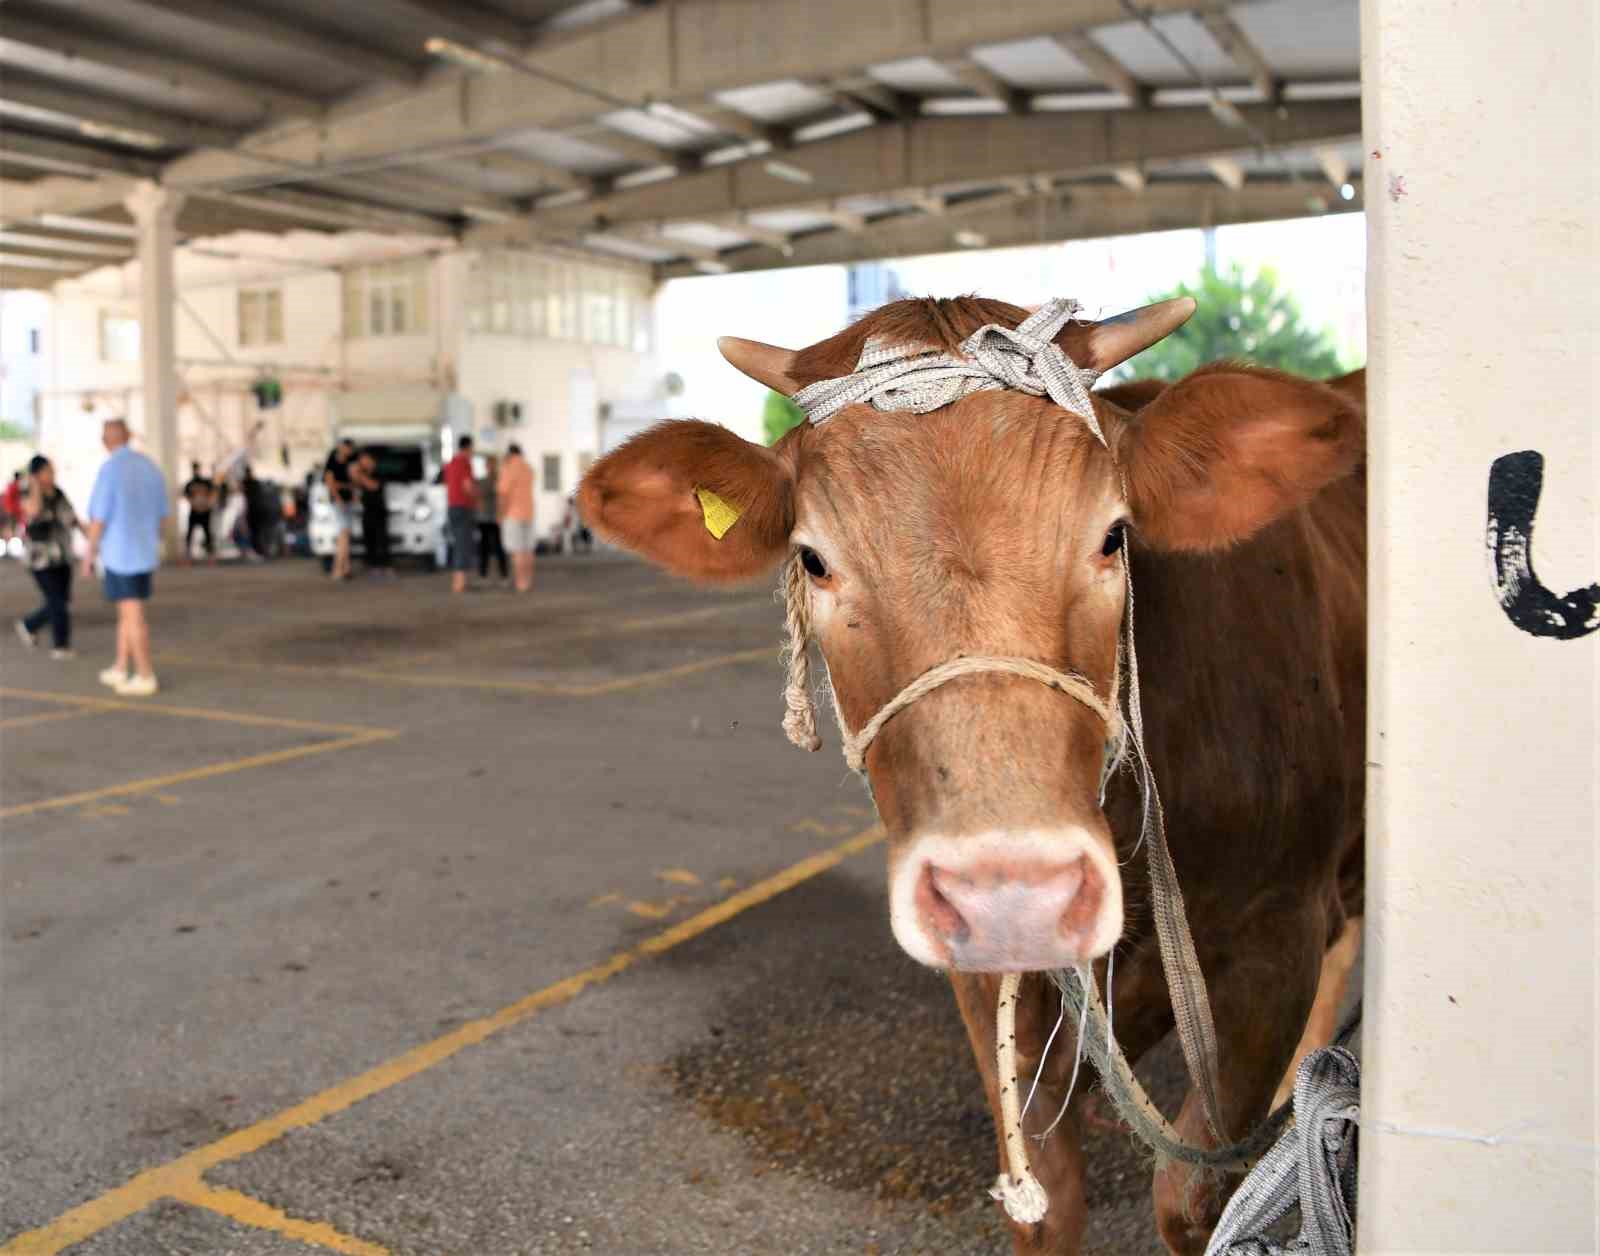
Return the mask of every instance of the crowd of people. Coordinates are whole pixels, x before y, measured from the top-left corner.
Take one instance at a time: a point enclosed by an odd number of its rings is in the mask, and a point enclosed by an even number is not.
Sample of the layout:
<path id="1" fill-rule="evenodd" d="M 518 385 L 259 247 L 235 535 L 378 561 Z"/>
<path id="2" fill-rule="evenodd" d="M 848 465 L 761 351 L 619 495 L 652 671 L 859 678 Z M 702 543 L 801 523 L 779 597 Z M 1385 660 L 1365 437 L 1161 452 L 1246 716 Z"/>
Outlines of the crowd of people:
<path id="1" fill-rule="evenodd" d="M 72 659 L 72 589 L 75 569 L 84 580 L 99 577 L 106 600 L 117 608 L 115 659 L 98 677 L 121 695 L 139 699 L 158 692 L 146 613 L 171 506 L 160 468 L 132 447 L 124 419 L 107 419 L 100 436 L 107 452 L 82 515 L 56 481 L 56 466 L 41 453 L 10 478 L 0 496 L 0 536 L 32 574 L 43 602 L 13 625 L 19 640 L 32 650 L 50 629 L 50 659 Z M 465 594 L 474 565 L 481 581 L 489 581 L 491 565 L 499 570 L 499 584 L 525 594 L 534 587 L 534 474 L 519 445 L 507 445 L 506 458 L 485 455 L 482 475 L 475 473 L 473 437 L 463 437 L 439 478 L 445 489 L 451 593 Z M 195 461 L 179 496 L 187 511 L 178 562 L 194 563 L 195 541 L 207 563 L 218 560 L 218 535 L 233 493 L 243 500 L 229 534 L 242 555 L 259 563 L 279 551 L 285 526 L 308 517 L 310 483 L 290 501 L 253 475 L 249 462 L 236 454 L 207 476 Z M 362 560 L 374 576 L 394 577 L 389 531 L 389 513 L 377 455 L 343 439 L 326 460 L 322 475 L 339 535 L 330 569 L 334 579 L 350 579 L 350 544 L 358 509 L 362 523 Z"/>
<path id="2" fill-rule="evenodd" d="M 446 491 L 446 524 L 452 592 L 465 593 L 470 570 L 476 565 L 480 580 L 487 580 L 491 563 L 497 565 L 501 584 L 524 594 L 532 589 L 535 546 L 534 474 L 519 445 L 509 444 L 503 464 L 495 454 L 484 457 L 484 474 L 478 477 L 474 468 L 474 441 L 465 435 L 439 477 Z M 353 578 L 352 546 L 355 520 L 359 509 L 364 564 L 373 576 L 393 577 L 389 527 L 389 510 L 375 452 L 357 449 L 352 440 L 341 440 L 330 454 L 322 473 L 336 527 L 335 548 L 329 574 L 335 582 Z"/>
<path id="3" fill-rule="evenodd" d="M 71 609 L 75 567 L 86 581 L 98 577 L 117 617 L 114 661 L 100 673 L 100 681 L 123 696 L 144 697 L 158 693 L 145 606 L 152 594 L 170 507 L 165 479 L 152 459 L 130 448 L 127 422 L 117 417 L 104 423 L 101 438 L 108 455 L 97 473 L 86 509 L 81 514 L 56 481 L 55 465 L 41 453 L 13 476 L 0 495 L 0 532 L 7 543 L 16 542 L 42 597 L 41 605 L 13 625 L 17 636 L 28 649 L 37 648 L 48 627 L 51 659 L 73 658 Z M 438 478 L 445 488 L 451 592 L 465 593 L 473 567 L 484 582 L 496 566 L 500 585 L 524 594 L 532 589 L 536 546 L 534 471 L 518 445 L 508 445 L 504 459 L 488 454 L 477 475 L 472 437 L 464 436 Z M 186 510 L 179 562 L 192 563 L 197 542 L 206 561 L 217 562 L 220 526 L 234 493 L 243 500 L 230 534 L 243 556 L 260 562 L 276 553 L 286 524 L 306 518 L 309 503 L 297 493 L 292 504 L 255 477 L 247 460 L 235 455 L 206 475 L 197 461 L 179 496 Z M 377 455 L 344 439 L 331 453 L 322 472 L 338 534 L 330 572 L 335 580 L 350 579 L 355 512 L 360 511 L 363 560 L 374 576 L 393 578 L 388 506 Z"/>

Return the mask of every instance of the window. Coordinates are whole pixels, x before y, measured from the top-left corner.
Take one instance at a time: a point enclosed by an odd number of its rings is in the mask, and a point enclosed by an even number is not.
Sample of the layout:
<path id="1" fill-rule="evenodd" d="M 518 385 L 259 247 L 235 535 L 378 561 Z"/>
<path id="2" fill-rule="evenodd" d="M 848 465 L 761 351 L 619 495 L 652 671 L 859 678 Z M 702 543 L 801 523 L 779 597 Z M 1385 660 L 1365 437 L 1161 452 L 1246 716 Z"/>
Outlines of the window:
<path id="1" fill-rule="evenodd" d="M 349 269 L 344 277 L 345 333 L 347 338 L 412 335 L 426 332 L 429 325 L 429 258 L 416 258 Z"/>
<path id="2" fill-rule="evenodd" d="M 500 251 L 475 255 L 470 264 L 467 287 L 466 327 L 470 333 L 504 335 L 527 339 L 555 339 L 648 352 L 651 287 L 648 275 L 642 270 L 603 265 L 573 263 L 516 251 Z"/>
<path id="3" fill-rule="evenodd" d="M 241 347 L 282 344 L 283 338 L 282 289 L 276 287 L 261 289 L 241 289 L 238 294 L 238 337 Z"/>
<path id="4" fill-rule="evenodd" d="M 103 309 L 100 315 L 100 340 L 101 360 L 108 362 L 134 362 L 140 359 L 140 327 L 137 317 Z"/>
<path id="5" fill-rule="evenodd" d="M 553 453 L 546 453 L 542 459 L 542 491 L 558 493 L 561 491 L 561 455 Z"/>

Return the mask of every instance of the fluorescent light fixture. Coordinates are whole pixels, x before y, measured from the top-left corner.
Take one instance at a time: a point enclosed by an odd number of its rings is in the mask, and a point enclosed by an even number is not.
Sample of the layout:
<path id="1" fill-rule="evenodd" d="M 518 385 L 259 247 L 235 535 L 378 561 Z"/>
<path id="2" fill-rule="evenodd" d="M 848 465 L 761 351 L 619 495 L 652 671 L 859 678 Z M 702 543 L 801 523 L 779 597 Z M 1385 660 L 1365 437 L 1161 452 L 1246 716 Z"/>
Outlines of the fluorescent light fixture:
<path id="1" fill-rule="evenodd" d="M 425 51 L 434 56 L 451 62 L 463 68 L 477 72 L 495 73 L 507 68 L 502 60 L 448 38 L 435 36 L 427 39 L 424 45 Z"/>
<path id="2" fill-rule="evenodd" d="M 1208 107 L 1219 123 L 1232 128 L 1243 129 L 1246 125 L 1246 121 L 1236 106 L 1218 93 L 1213 92 L 1207 101 Z"/>
<path id="3" fill-rule="evenodd" d="M 703 274 L 712 275 L 720 275 L 729 273 L 731 268 L 728 264 L 710 259 L 702 258 L 693 262 L 693 268 Z"/>
<path id="4" fill-rule="evenodd" d="M 1339 190 L 1341 198 L 1346 201 L 1354 200 L 1355 194 L 1355 188 L 1350 182 L 1346 182 L 1341 185 Z"/>
<path id="5" fill-rule="evenodd" d="M 800 184 L 810 184 L 814 181 L 814 177 L 810 171 L 786 162 L 770 160 L 764 164 L 765 171 L 774 177 L 790 182 Z"/>
<path id="6" fill-rule="evenodd" d="M 461 208 L 461 213 L 466 217 L 475 221 L 491 223 L 499 223 L 511 221 L 514 215 L 497 209 L 470 204 L 464 204 Z"/>
<path id="7" fill-rule="evenodd" d="M 166 147 L 166 141 L 160 136 L 145 131 L 84 120 L 77 123 L 79 133 L 89 138 L 113 141 L 137 147 L 154 149 Z"/>
<path id="8" fill-rule="evenodd" d="M 981 233 L 968 229 L 963 229 L 955 232 L 953 238 L 955 243 L 965 248 L 982 248 L 988 244 L 988 238 Z"/>

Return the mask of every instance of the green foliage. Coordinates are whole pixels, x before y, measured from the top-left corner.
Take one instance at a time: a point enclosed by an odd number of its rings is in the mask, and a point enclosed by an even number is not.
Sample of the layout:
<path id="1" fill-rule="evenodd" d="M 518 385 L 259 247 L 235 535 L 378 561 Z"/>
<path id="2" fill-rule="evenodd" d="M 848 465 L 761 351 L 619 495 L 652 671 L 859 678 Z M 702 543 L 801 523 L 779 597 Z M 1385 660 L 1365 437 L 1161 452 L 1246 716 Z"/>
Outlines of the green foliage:
<path id="1" fill-rule="evenodd" d="M 13 441 L 26 441 L 32 439 L 32 431 L 13 421 L 5 419 L 0 419 L 0 440 Z"/>
<path id="2" fill-rule="evenodd" d="M 1204 268 L 1194 282 L 1179 285 L 1175 290 L 1150 297 L 1151 301 L 1184 296 L 1195 298 L 1198 309 L 1184 326 L 1135 357 L 1121 375 L 1126 378 L 1179 379 L 1200 366 L 1222 359 L 1242 360 L 1317 379 L 1339 375 L 1347 369 L 1331 331 L 1307 324 L 1295 299 L 1279 285 L 1275 272 L 1266 267 L 1249 277 L 1237 263 L 1226 274 Z"/>
<path id="3" fill-rule="evenodd" d="M 786 433 L 804 421 L 804 413 L 792 400 L 777 391 L 769 390 L 764 404 L 763 419 L 764 438 L 767 445 L 773 445 Z"/>

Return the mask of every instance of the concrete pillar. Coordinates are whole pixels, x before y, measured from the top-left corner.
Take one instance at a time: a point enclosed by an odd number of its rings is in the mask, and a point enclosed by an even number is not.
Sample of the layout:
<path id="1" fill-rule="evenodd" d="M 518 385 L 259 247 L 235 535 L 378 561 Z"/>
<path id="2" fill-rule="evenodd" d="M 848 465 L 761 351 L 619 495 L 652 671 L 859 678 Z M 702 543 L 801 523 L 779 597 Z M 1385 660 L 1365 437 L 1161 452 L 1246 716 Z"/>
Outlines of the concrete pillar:
<path id="1" fill-rule="evenodd" d="M 123 203 L 138 227 L 137 248 L 140 277 L 140 329 L 143 411 L 142 438 L 146 452 L 160 467 L 173 494 L 183 482 L 178 463 L 178 387 L 176 361 L 174 248 L 176 244 L 176 218 L 184 201 L 183 195 L 150 180 L 140 180 Z"/>
<path id="2" fill-rule="evenodd" d="M 1594 1252 L 1597 1239 L 1597 797 L 1600 775 L 1600 545 L 1600 12 L 1592 0 L 1467 4 L 1425 0 L 1362 0 L 1366 202 L 1369 228 L 1370 610 L 1369 810 L 1359 1251 L 1379 1253 Z M 1520 561 L 1531 532 L 1532 571 Z"/>

